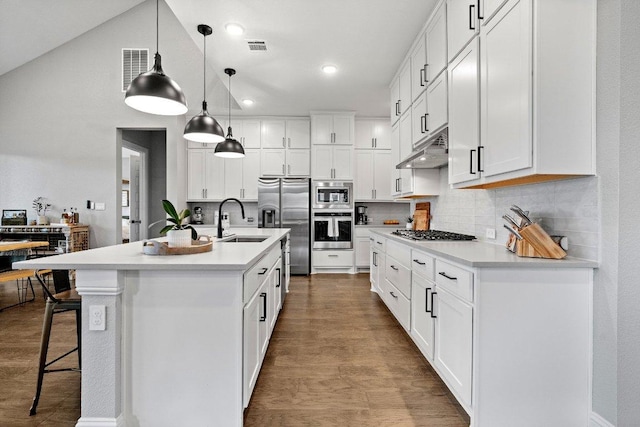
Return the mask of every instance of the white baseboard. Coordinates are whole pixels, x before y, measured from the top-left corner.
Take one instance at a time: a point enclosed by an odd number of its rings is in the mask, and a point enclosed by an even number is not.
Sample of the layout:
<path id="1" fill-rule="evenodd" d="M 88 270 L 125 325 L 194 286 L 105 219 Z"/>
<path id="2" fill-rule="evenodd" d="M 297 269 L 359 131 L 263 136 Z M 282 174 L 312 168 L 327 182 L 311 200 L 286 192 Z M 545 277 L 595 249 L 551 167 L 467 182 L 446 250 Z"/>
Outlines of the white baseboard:
<path id="1" fill-rule="evenodd" d="M 125 423 L 124 418 L 121 413 L 117 418 L 95 417 L 82 417 L 77 421 L 76 427 L 124 427 Z"/>
<path id="2" fill-rule="evenodd" d="M 592 411 L 591 414 L 589 425 L 589 427 L 615 427 L 615 426 L 595 412 Z"/>

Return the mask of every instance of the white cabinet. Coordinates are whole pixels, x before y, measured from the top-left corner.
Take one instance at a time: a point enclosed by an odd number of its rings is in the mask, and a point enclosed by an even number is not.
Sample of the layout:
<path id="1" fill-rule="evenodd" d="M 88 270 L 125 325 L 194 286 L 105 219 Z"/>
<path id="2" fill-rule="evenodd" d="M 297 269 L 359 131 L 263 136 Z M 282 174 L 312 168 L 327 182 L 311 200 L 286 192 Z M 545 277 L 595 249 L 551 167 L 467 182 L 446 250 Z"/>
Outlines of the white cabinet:
<path id="1" fill-rule="evenodd" d="M 289 176 L 306 177 L 310 176 L 310 120 L 302 119 L 262 120 L 262 129 L 261 176 L 276 176 L 280 177 Z"/>
<path id="2" fill-rule="evenodd" d="M 224 159 L 214 155 L 214 150 L 208 149 L 190 149 L 187 153 L 187 171 L 188 169 L 187 184 L 188 188 L 187 195 L 188 200 L 220 200 L 224 198 L 224 186 L 220 184 L 224 181 Z"/>
<path id="3" fill-rule="evenodd" d="M 310 176 L 310 149 L 287 149 L 286 155 L 287 167 L 287 176 L 302 177 L 306 177 Z"/>
<path id="4" fill-rule="evenodd" d="M 285 120 L 262 120 L 261 127 L 261 148 L 286 148 L 286 130 Z"/>
<path id="5" fill-rule="evenodd" d="M 447 57 L 447 39 L 446 4 L 442 3 L 440 7 L 434 12 L 426 30 L 426 69 L 424 77 L 427 84 L 431 84 L 436 78 L 446 67 L 448 62 Z"/>
<path id="6" fill-rule="evenodd" d="M 392 125 L 401 116 L 410 110 L 412 95 L 412 91 L 411 86 L 412 82 L 411 77 L 411 62 L 410 58 L 407 58 L 401 67 L 397 77 L 392 82 L 390 86 L 390 101 L 391 123 Z"/>
<path id="7" fill-rule="evenodd" d="M 400 80 L 397 76 L 390 84 L 390 99 L 389 103 L 390 107 L 390 122 L 392 126 L 397 122 L 400 117 L 399 103 L 400 101 Z"/>
<path id="8" fill-rule="evenodd" d="M 416 45 L 410 56 L 410 61 L 413 67 L 411 85 L 411 98 L 413 102 L 423 93 L 427 85 L 425 74 L 427 66 L 426 53 L 426 45 L 425 34 L 421 34 L 418 38 Z"/>
<path id="9" fill-rule="evenodd" d="M 349 146 L 314 145 L 312 149 L 312 179 L 337 179 L 348 180 L 353 179 L 353 148 Z"/>
<path id="10" fill-rule="evenodd" d="M 447 0 L 447 14 L 446 12 L 447 28 L 448 62 L 451 62 L 478 32 L 478 13 L 477 6 L 478 0 Z"/>
<path id="11" fill-rule="evenodd" d="M 310 148 L 310 120 L 304 119 L 272 119 L 268 120 L 262 120 L 261 129 L 262 148 L 277 148 L 300 149 L 306 149 Z"/>
<path id="12" fill-rule="evenodd" d="M 472 342 L 473 310 L 470 304 L 437 286 L 436 298 L 431 308 L 435 317 L 435 330 L 434 359 L 436 367 L 457 396 L 462 399 L 462 403 L 471 406 L 472 374 Z"/>
<path id="13" fill-rule="evenodd" d="M 380 201 L 392 201 L 390 184 L 391 180 L 391 172 L 395 165 L 392 161 L 392 155 L 390 150 L 355 150 L 355 168 L 356 172 L 354 182 L 354 197 L 356 201 L 367 201 L 371 200 Z"/>
<path id="14" fill-rule="evenodd" d="M 448 116 L 447 81 L 447 77 L 446 73 L 442 73 L 412 105 L 412 143 L 414 146 L 420 143 L 441 129 L 447 124 Z"/>
<path id="15" fill-rule="evenodd" d="M 347 268 L 352 268 L 354 263 L 354 250 L 312 250 L 312 264 L 314 269 L 331 269 L 338 268 L 342 269 Z"/>
<path id="16" fill-rule="evenodd" d="M 254 119 L 233 119 L 231 121 L 233 137 L 242 144 L 244 148 L 259 149 L 261 145 L 260 126 L 260 120 Z M 220 119 L 218 121 L 224 130 L 225 136 L 227 135 L 229 123 L 227 119 Z M 215 144 L 209 144 L 209 148 L 215 148 Z"/>
<path id="17" fill-rule="evenodd" d="M 355 237 L 355 268 L 365 268 L 369 267 L 370 257 L 370 250 L 369 237 Z"/>
<path id="18" fill-rule="evenodd" d="M 414 273 L 412 275 L 411 300 L 411 335 L 425 357 L 431 362 L 433 361 L 434 351 L 434 323 L 435 319 L 432 310 L 431 296 L 435 289 L 434 283 Z"/>
<path id="19" fill-rule="evenodd" d="M 240 159 L 224 159 L 224 197 L 233 197 L 245 200 L 257 200 L 257 186 L 260 169 L 260 150 L 256 149 L 245 149 L 245 157 Z"/>
<path id="20" fill-rule="evenodd" d="M 387 120 L 362 119 L 362 120 L 355 120 L 355 149 L 391 149 L 391 128 Z"/>
<path id="21" fill-rule="evenodd" d="M 400 196 L 401 192 L 400 183 L 401 171 L 395 167 L 401 161 L 400 152 L 400 141 L 399 122 L 393 125 L 391 132 L 391 145 L 392 143 L 391 152 L 391 169 L 390 173 L 391 175 L 390 180 L 391 192 L 391 196 L 395 198 Z"/>
<path id="22" fill-rule="evenodd" d="M 373 291 L 377 292 L 382 299 L 383 290 L 382 281 L 384 281 L 385 263 L 385 239 L 378 234 L 374 234 L 369 236 L 370 254 L 370 280 Z"/>
<path id="23" fill-rule="evenodd" d="M 353 145 L 354 141 L 354 113 L 316 114 L 312 113 L 311 120 L 312 144 Z"/>
<path id="24" fill-rule="evenodd" d="M 269 310 L 267 318 L 267 322 L 269 326 L 269 336 L 272 333 L 281 307 L 281 288 L 282 284 L 281 279 L 281 258 L 278 259 L 272 268 L 267 279 L 270 291 L 269 294 L 270 301 L 268 301 L 269 306 Z"/>
<path id="25" fill-rule="evenodd" d="M 405 159 L 412 151 L 412 118 L 410 114 L 408 114 L 401 117 L 399 129 L 400 160 Z M 399 189 L 401 193 L 411 193 L 413 190 L 412 169 L 400 169 Z"/>
<path id="26" fill-rule="evenodd" d="M 449 165 L 449 183 L 454 184 L 478 179 L 477 154 L 477 148 L 480 144 L 479 125 L 479 102 L 478 41 L 474 39 L 449 66 L 449 152 L 450 156 Z"/>
<path id="27" fill-rule="evenodd" d="M 481 2 L 482 12 L 482 20 L 483 18 L 482 24 L 484 25 L 488 24 L 495 14 L 499 9 L 501 7 L 508 1 L 506 0 L 485 0 Z"/>
<path id="28" fill-rule="evenodd" d="M 310 149 L 263 149 L 261 152 L 261 176 L 276 176 L 280 177 L 287 176 L 310 176 Z"/>
<path id="29" fill-rule="evenodd" d="M 261 348 L 262 346 L 260 330 L 263 323 L 266 323 L 266 319 L 263 320 L 264 299 L 266 295 L 265 289 L 267 284 L 265 283 L 258 290 L 244 307 L 243 312 L 243 408 L 247 407 L 258 377 L 261 365 Z"/>

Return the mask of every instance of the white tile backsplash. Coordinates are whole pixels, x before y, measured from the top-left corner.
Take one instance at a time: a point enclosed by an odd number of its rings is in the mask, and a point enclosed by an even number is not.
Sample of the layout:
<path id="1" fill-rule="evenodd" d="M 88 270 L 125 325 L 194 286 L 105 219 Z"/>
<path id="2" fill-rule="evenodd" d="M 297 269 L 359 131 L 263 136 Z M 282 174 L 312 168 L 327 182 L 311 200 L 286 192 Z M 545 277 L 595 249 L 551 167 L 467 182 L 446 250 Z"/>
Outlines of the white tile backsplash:
<path id="1" fill-rule="evenodd" d="M 514 204 L 529 212 L 529 216 L 543 227 L 550 235 L 563 235 L 568 237 L 569 245 L 568 254 L 575 257 L 598 260 L 599 230 L 598 181 L 597 177 L 589 177 L 487 190 L 455 190 L 449 188 L 447 167 L 440 170 L 440 196 L 411 201 L 411 213 L 415 208 L 415 202 L 431 201 L 431 228 L 474 235 L 480 240 L 502 245 L 508 238 L 508 231 L 503 228 L 505 221 L 501 218 L 505 213 L 515 216 L 509 209 Z M 487 228 L 493 228 L 497 231 L 495 240 L 485 238 Z"/>

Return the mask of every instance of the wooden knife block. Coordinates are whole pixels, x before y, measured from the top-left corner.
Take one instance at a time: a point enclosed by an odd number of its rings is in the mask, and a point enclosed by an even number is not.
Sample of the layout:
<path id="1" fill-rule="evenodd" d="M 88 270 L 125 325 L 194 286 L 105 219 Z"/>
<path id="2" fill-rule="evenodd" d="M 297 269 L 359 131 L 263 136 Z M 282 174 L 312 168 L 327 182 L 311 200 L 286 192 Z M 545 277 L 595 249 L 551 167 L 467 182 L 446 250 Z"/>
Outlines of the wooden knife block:
<path id="1" fill-rule="evenodd" d="M 565 257 L 566 253 L 538 224 L 534 223 L 521 229 L 519 232 L 523 239 L 516 241 L 515 252 L 518 256 L 557 259 L 561 259 Z"/>

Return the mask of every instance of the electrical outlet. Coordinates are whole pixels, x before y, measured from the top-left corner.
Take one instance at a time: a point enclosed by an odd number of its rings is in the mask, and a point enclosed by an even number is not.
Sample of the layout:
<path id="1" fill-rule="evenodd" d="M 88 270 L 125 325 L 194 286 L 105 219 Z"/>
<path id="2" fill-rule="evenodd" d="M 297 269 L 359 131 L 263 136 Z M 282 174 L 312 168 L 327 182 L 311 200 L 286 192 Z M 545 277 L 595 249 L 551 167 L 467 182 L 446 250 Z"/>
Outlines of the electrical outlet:
<path id="1" fill-rule="evenodd" d="M 103 305 L 93 305 L 89 307 L 89 330 L 104 331 L 106 326 L 106 307 Z"/>
<path id="2" fill-rule="evenodd" d="M 95 210 L 102 211 L 104 211 L 106 207 L 105 204 L 106 203 L 97 203 L 96 201 L 95 206 Z"/>
<path id="3" fill-rule="evenodd" d="M 491 239 L 496 239 L 496 230 L 492 228 L 487 228 L 486 231 L 486 238 Z"/>

